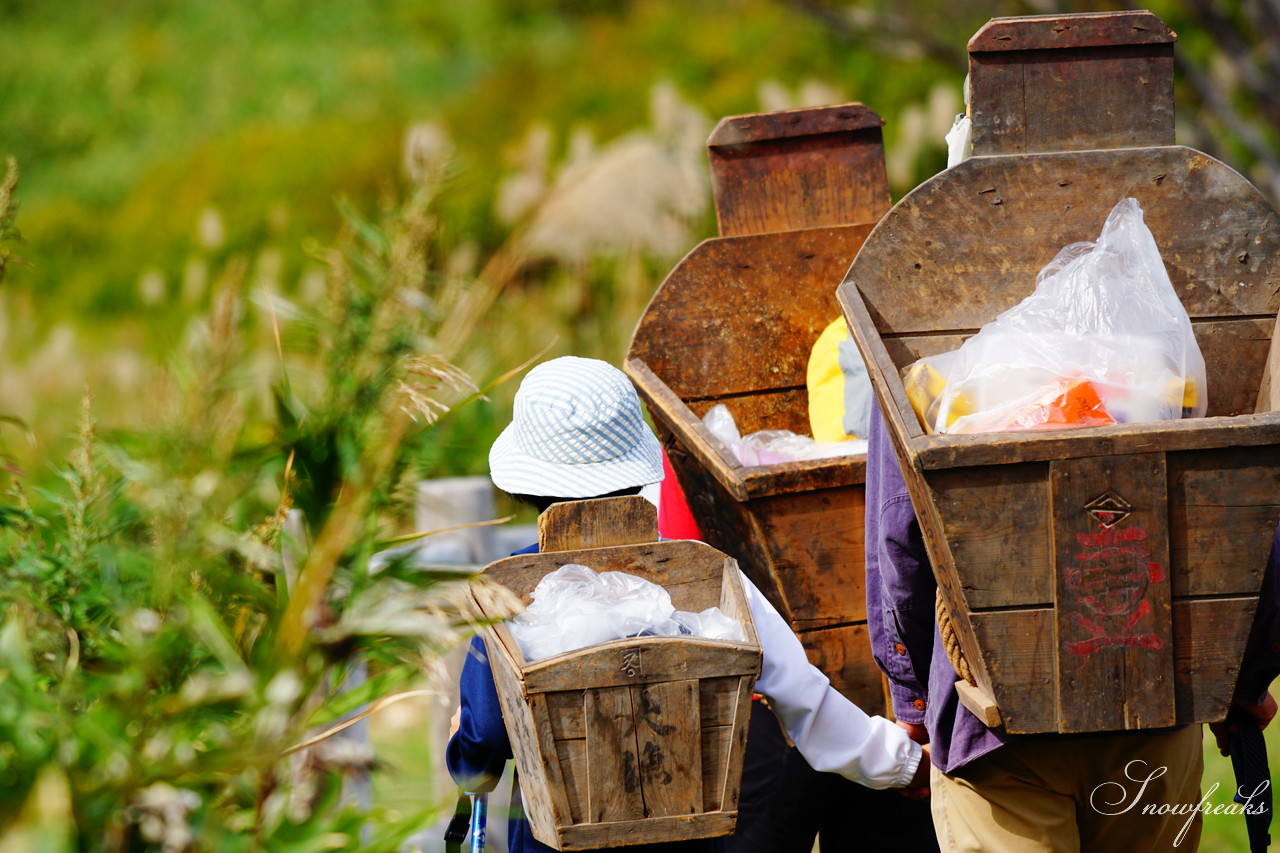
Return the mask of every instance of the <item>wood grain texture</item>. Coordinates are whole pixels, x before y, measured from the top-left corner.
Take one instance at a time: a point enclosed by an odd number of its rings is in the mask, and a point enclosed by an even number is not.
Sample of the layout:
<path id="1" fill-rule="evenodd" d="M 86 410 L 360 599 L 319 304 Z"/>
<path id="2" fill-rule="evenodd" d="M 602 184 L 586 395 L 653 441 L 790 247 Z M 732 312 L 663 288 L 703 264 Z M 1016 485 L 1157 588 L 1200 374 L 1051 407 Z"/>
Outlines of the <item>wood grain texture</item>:
<path id="1" fill-rule="evenodd" d="M 1259 386 L 1254 411 L 1259 412 L 1274 412 L 1280 410 L 1280 315 L 1274 324 L 1270 324 L 1271 334 L 1261 376 L 1258 383 Z"/>
<path id="2" fill-rule="evenodd" d="M 1058 730 L 1057 712 L 1059 704 L 1055 649 L 1057 645 L 1054 612 L 1051 608 L 974 613 L 971 617 L 972 629 L 988 670 L 993 689 L 982 693 L 996 700 L 1005 731 L 1011 733 L 1049 732 Z"/>
<path id="3" fill-rule="evenodd" d="M 566 851 L 608 849 L 644 844 L 658 843 L 654 839 L 677 841 L 733 834 L 738 812 L 732 811 L 679 817 L 651 818 L 643 822 L 629 821 L 614 823 L 593 823 L 564 827 L 559 849 Z"/>
<path id="4" fill-rule="evenodd" d="M 626 360 L 641 359 L 680 400 L 701 399 L 760 393 L 772 389 L 803 388 L 809 351 L 823 329 L 840 314 L 831 290 L 838 283 L 872 227 L 868 223 L 735 237 L 712 238 L 698 245 L 670 272 L 651 300 L 635 329 Z"/>
<path id="5" fill-rule="evenodd" d="M 1169 528 L 1173 590 L 1174 596 L 1258 595 L 1272 541 L 1280 516 L 1280 445 L 1247 448 L 1227 448 L 1167 455 L 1169 470 Z"/>
<path id="6" fill-rule="evenodd" d="M 1121 11 L 1062 15 L 1011 16 L 994 18 L 981 28 L 968 42 L 969 53 L 1062 48 L 1097 47 L 1143 44 L 1172 44 L 1177 37 L 1157 16 L 1147 11 Z"/>
<path id="7" fill-rule="evenodd" d="M 637 744 L 635 712 L 630 687 L 596 688 L 586 692 L 584 699 L 584 713 L 586 724 L 587 766 L 577 769 L 586 776 L 589 821 L 593 823 L 640 820 L 646 816 L 641 788 L 640 752 Z"/>
<path id="8" fill-rule="evenodd" d="M 869 713 L 882 713 L 880 709 L 886 706 L 885 694 L 887 682 L 872 657 L 868 629 L 865 623 L 797 631 L 810 662 L 828 676 L 833 687 L 844 696 Z"/>
<path id="9" fill-rule="evenodd" d="M 1166 463 L 1162 453 L 1059 461 L 1050 465 L 1055 573 L 1055 607 L 1058 672 L 1058 730 L 1066 733 L 1153 728 L 1175 724 L 1176 715 L 1173 672 L 1174 639 L 1172 633 Z"/>
<path id="10" fill-rule="evenodd" d="M 1257 596 L 1176 601 L 1173 609 L 1174 631 L 1177 643 L 1177 692 L 1179 722 L 1214 722 L 1224 719 L 1237 681 L 1248 633 L 1258 604 Z"/>
<path id="11" fill-rule="evenodd" d="M 612 687 L 711 677 L 728 674 L 759 674 L 759 645 L 686 637 L 643 637 L 610 641 L 525 665 L 523 672 L 523 687 L 528 694 L 571 689 L 586 684 L 602 687 Z"/>
<path id="12" fill-rule="evenodd" d="M 578 550 L 658 541 L 656 506 L 639 495 L 555 503 L 538 517 L 539 552 Z"/>
<path id="13" fill-rule="evenodd" d="M 970 611 L 1014 606 L 1031 607 L 1053 602 L 1052 544 L 1048 536 L 1051 506 L 1048 484 L 1048 468 L 1041 462 L 938 471 L 927 479 L 930 501 L 937 506 L 943 522 L 944 535 L 954 559 L 958 582 Z"/>
<path id="14" fill-rule="evenodd" d="M 1169 147 L 972 158 L 923 183 L 899 202 L 871 232 L 840 287 L 859 289 L 878 335 L 922 334 L 977 329 L 1033 291 L 1036 275 L 1066 244 L 1096 240 L 1113 205 L 1124 197 L 1137 198 L 1178 296 L 1192 318 L 1274 317 L 1280 307 L 1280 218 L 1261 194 L 1232 168 L 1189 147 Z"/>
<path id="15" fill-rule="evenodd" d="M 639 771 L 646 817 L 662 817 L 700 813 L 704 809 L 701 727 L 690 724 L 701 717 L 699 702 L 699 683 L 696 679 L 656 683 L 632 688 L 632 703 L 634 707 Z"/>

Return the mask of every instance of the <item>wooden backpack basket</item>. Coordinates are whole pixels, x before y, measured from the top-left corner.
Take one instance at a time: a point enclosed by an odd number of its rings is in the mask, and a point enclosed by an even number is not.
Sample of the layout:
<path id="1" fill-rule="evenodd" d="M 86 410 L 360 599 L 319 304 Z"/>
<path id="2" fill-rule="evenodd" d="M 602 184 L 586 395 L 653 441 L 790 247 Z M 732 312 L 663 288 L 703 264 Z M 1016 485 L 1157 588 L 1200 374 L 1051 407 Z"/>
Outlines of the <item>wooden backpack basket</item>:
<path id="1" fill-rule="evenodd" d="M 736 562 L 709 546 L 694 541 L 657 541 L 655 507 L 642 497 L 622 497 L 554 504 L 540 518 L 540 553 L 508 557 L 486 567 L 485 580 L 504 586 L 527 604 L 539 580 L 561 566 L 575 562 L 599 571 L 625 571 L 666 587 L 677 609 L 697 612 L 714 605 L 744 625 L 746 642 L 655 636 L 614 640 L 534 662 L 526 661 L 505 623 L 497 622 L 483 629 L 485 641 L 517 767 L 525 808 L 536 839 L 559 850 L 583 850 L 728 835 L 734 830 L 753 684 L 761 667 L 761 652 Z M 481 616 L 486 615 L 481 597 L 472 597 Z"/>
<path id="2" fill-rule="evenodd" d="M 1280 414 L 1275 330 L 1280 287 L 1280 216 L 1246 180 L 1216 159 L 1173 143 L 1173 33 L 1150 12 L 994 19 L 969 42 L 973 157 L 923 183 L 894 207 L 868 237 L 837 293 L 869 370 L 923 530 L 943 605 L 972 680 L 958 684 L 963 702 L 981 718 L 1010 732 L 1079 732 L 1150 728 L 1222 719 L 1232 695 L 1280 508 Z M 1034 433 L 926 435 L 909 404 L 899 372 L 918 358 L 950 350 L 1033 290 L 1037 271 L 1065 244 L 1095 239 L 1113 204 L 1130 195 L 1138 200 L 1178 295 L 1189 314 L 1208 368 L 1209 413 L 1205 418 Z M 1104 582 L 1131 594 L 1125 613 L 1101 613 L 1079 586 L 1081 560 L 1107 567 Z"/>
<path id="3" fill-rule="evenodd" d="M 871 229 L 890 206 L 879 115 L 860 104 L 845 105 L 724 118 L 712 132 L 708 148 L 720 236 L 700 243 L 668 274 L 637 325 L 623 368 L 643 398 L 704 539 L 740 560 L 743 570 L 789 622 L 813 662 L 842 694 L 872 714 L 886 711 L 886 685 L 870 653 L 865 613 L 863 529 L 865 454 L 764 466 L 741 466 L 703 424 L 700 418 L 717 403 L 727 404 L 742 434 L 769 428 L 809 434 L 806 366 L 811 347 L 840 310 L 832 291 Z"/>

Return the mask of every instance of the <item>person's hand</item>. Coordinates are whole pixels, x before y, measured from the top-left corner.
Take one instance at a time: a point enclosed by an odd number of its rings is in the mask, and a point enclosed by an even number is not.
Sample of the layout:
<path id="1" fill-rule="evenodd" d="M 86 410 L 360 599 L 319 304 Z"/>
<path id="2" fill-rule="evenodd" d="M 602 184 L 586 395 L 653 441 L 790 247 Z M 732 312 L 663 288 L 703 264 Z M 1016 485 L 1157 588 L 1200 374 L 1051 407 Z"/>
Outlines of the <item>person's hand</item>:
<path id="1" fill-rule="evenodd" d="M 923 744 L 920 762 L 910 783 L 900 790 L 904 797 L 915 800 L 927 799 L 930 795 L 930 771 L 931 763 L 930 750 L 928 744 Z"/>
<path id="2" fill-rule="evenodd" d="M 909 723 L 901 721 L 896 721 L 897 725 L 906 731 L 911 740 L 922 745 L 928 743 L 930 739 L 927 730 L 923 724 L 915 723 Z"/>
<path id="3" fill-rule="evenodd" d="M 1277 702 L 1268 690 L 1261 704 L 1239 699 L 1234 700 L 1231 707 L 1242 710 L 1255 720 L 1260 730 L 1265 729 L 1277 714 Z M 1229 756 L 1228 739 L 1229 735 L 1237 731 L 1236 725 L 1225 720 L 1208 725 L 1214 735 L 1217 747 L 1222 756 Z"/>
<path id="4" fill-rule="evenodd" d="M 460 726 L 461 708 L 462 707 L 458 706 L 452 716 L 450 721 L 449 736 L 451 738 L 456 734 Z"/>

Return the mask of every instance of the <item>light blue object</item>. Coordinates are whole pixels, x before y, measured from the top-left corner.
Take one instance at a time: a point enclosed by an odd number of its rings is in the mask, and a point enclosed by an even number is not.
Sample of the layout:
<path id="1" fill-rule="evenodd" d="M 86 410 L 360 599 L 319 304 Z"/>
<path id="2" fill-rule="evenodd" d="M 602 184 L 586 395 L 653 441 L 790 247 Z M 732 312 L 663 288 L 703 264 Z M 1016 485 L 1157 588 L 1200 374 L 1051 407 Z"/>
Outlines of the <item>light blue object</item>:
<path id="1" fill-rule="evenodd" d="M 851 336 L 847 335 L 837 346 L 838 362 L 844 377 L 844 411 L 842 425 L 846 434 L 865 439 L 869 432 L 870 409 L 873 390 L 865 364 Z"/>
<path id="2" fill-rule="evenodd" d="M 485 840 L 487 821 L 487 793 L 474 793 L 470 795 L 472 799 L 472 809 L 470 834 L 471 838 L 470 849 L 471 853 L 483 853 L 485 845 Z"/>

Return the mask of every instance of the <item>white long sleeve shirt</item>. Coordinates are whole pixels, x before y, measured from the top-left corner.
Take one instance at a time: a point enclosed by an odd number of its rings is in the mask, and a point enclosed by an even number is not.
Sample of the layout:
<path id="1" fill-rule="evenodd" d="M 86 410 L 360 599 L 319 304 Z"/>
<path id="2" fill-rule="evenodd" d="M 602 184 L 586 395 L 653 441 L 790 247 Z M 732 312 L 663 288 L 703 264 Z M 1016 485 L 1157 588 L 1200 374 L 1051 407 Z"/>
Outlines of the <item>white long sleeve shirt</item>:
<path id="1" fill-rule="evenodd" d="M 762 650 L 762 669 L 754 690 L 765 696 L 789 737 L 814 770 L 836 773 L 873 789 L 907 786 L 913 777 L 922 758 L 921 746 L 910 740 L 905 730 L 881 716 L 871 716 L 834 689 L 826 675 L 810 663 L 802 645 L 786 621 L 745 575 L 741 577 Z"/>

